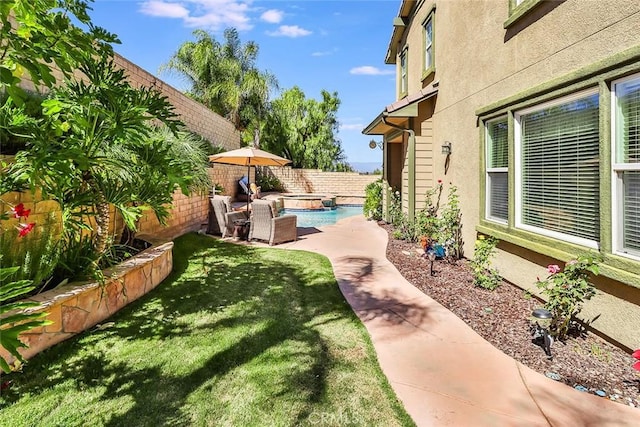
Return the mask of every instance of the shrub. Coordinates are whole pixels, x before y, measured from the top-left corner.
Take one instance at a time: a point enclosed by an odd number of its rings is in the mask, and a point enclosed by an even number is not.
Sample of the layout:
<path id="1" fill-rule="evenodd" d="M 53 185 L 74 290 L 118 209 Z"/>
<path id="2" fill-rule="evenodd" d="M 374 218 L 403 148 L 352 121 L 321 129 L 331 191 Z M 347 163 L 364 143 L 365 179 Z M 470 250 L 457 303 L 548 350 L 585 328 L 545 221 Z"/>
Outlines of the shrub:
<path id="1" fill-rule="evenodd" d="M 275 191 L 279 191 L 277 192 L 283 191 L 283 185 L 279 179 L 274 175 L 271 174 L 257 173 L 256 180 L 257 185 L 259 186 L 262 192 Z"/>
<path id="2" fill-rule="evenodd" d="M 389 220 L 391 224 L 397 227 L 400 226 L 404 219 L 406 221 L 406 216 L 402 211 L 402 203 L 401 194 L 399 190 L 389 187 L 390 192 L 389 209 Z"/>
<path id="3" fill-rule="evenodd" d="M 571 319 L 579 314 L 582 309 L 583 302 L 590 299 L 595 293 L 595 288 L 588 280 L 590 272 L 596 276 L 599 272 L 598 264 L 599 260 L 591 254 L 578 257 L 578 259 L 567 262 L 565 269 L 561 273 L 559 265 L 548 265 L 549 276 L 544 280 L 537 280 L 536 285 L 549 299 L 545 306 L 552 314 L 552 320 L 550 332 L 555 338 L 562 339 L 569 330 Z"/>
<path id="4" fill-rule="evenodd" d="M 363 213 L 366 218 L 376 220 L 382 220 L 382 197 L 384 184 L 382 178 L 375 181 L 368 184 L 365 188 L 365 198 L 363 208 Z"/>
<path id="5" fill-rule="evenodd" d="M 486 237 L 481 235 L 475 242 L 474 252 L 474 256 L 470 263 L 475 285 L 490 290 L 494 290 L 499 286 L 501 278 L 497 269 L 491 267 L 491 258 L 493 257 L 498 240 L 492 237 Z"/>
<path id="6" fill-rule="evenodd" d="M 461 212 L 459 204 L 459 199 L 456 186 L 450 186 L 447 202 L 443 209 L 440 222 L 440 235 L 438 240 L 445 246 L 448 258 L 459 259 L 463 256 L 462 250 L 463 246 L 462 235 Z"/>

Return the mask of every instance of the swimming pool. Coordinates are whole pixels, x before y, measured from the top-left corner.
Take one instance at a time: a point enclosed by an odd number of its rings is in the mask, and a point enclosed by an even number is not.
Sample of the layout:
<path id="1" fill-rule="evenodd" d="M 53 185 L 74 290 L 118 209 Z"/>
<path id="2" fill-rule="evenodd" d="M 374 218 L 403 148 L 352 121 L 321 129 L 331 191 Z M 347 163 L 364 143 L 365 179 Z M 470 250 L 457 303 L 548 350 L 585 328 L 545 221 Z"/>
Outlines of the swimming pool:
<path id="1" fill-rule="evenodd" d="M 287 209 L 283 210 L 285 214 L 293 214 L 297 216 L 297 227 L 320 227 L 334 224 L 341 219 L 356 215 L 363 214 L 363 206 L 338 206 L 336 209 L 318 210 L 309 211 L 305 210 Z"/>

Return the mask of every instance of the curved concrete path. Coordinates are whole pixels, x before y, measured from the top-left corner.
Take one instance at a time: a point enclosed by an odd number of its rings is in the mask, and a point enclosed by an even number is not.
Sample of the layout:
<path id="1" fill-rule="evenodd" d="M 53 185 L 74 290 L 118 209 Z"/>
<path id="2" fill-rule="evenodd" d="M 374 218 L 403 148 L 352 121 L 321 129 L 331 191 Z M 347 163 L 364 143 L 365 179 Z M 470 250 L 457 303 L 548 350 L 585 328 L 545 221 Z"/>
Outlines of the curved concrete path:
<path id="1" fill-rule="evenodd" d="M 361 216 L 355 216 L 307 234 L 311 229 L 302 229 L 300 240 L 277 247 L 313 251 L 330 258 L 341 291 L 369 332 L 381 366 L 395 392 L 417 425 L 424 426 L 640 426 L 640 410 L 609 401 L 591 394 L 583 393 L 549 379 L 510 358 L 483 339 L 455 315 L 407 282 L 386 258 L 387 233 L 373 222 L 368 222 Z"/>

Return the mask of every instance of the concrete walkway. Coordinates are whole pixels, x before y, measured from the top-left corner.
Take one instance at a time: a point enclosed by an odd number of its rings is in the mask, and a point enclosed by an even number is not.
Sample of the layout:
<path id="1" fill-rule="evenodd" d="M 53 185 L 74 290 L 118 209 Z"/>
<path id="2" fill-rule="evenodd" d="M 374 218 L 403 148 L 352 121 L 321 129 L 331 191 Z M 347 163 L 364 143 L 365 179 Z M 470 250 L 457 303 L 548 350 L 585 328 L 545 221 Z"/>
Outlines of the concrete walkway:
<path id="1" fill-rule="evenodd" d="M 304 235 L 296 242 L 281 245 L 277 247 L 322 253 L 330 259 L 341 290 L 369 332 L 381 366 L 395 392 L 417 425 L 424 426 L 640 426 L 640 410 L 609 401 L 591 394 L 582 393 L 545 377 L 510 358 L 483 339 L 452 313 L 407 282 L 386 258 L 387 232 L 358 215 L 308 234 L 309 229 L 300 229 Z"/>

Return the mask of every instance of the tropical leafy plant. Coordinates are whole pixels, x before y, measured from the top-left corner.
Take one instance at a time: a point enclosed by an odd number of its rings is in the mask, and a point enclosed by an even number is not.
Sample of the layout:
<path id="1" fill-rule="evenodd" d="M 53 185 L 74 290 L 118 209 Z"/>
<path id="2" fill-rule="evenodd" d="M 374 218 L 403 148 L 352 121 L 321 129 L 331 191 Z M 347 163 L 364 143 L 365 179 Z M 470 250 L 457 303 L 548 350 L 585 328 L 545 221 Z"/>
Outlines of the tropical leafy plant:
<path id="1" fill-rule="evenodd" d="M 19 270 L 19 267 L 4 267 L 0 269 L 0 345 L 19 361 L 24 363 L 24 359 L 17 349 L 27 346 L 18 338 L 20 334 L 34 328 L 50 324 L 53 322 L 43 319 L 47 316 L 47 312 L 34 313 L 24 312 L 23 310 L 39 306 L 38 303 L 31 301 L 16 301 L 16 299 L 32 291 L 35 287 L 31 280 L 10 281 L 11 276 Z M 11 372 L 12 368 L 4 358 L 0 356 L 0 369 L 6 373 Z"/>
<path id="2" fill-rule="evenodd" d="M 22 355 L 18 352 L 18 348 L 27 346 L 19 340 L 19 334 L 39 326 L 43 326 L 52 322 L 42 320 L 48 313 L 28 313 L 21 310 L 35 307 L 40 304 L 30 301 L 15 301 L 21 297 L 30 292 L 36 287 L 32 280 L 15 280 L 15 275 L 21 270 L 20 266 L 0 267 L 0 346 L 5 349 L 20 362 L 24 362 Z M 11 208 L 8 212 L 0 212 L 0 224 L 4 225 L 7 220 L 11 221 L 18 220 L 16 227 L 19 239 L 31 233 L 36 224 L 26 222 L 30 214 L 30 209 L 26 209 L 23 202 Z M 0 371 L 11 372 L 11 367 L 5 359 L 0 356 Z M 0 238 L 5 237 L 5 228 L 0 226 Z M 0 266 L 3 262 L 3 254 L 0 252 Z"/>
<path id="3" fill-rule="evenodd" d="M 90 2 L 82 0 L 3 0 L 0 4 L 0 66 L 0 88 L 4 88 L 15 102 L 20 105 L 25 97 L 25 91 L 18 85 L 26 75 L 37 86 L 53 87 L 56 82 L 50 63 L 55 63 L 64 76 L 70 77 L 79 64 L 85 63 L 87 56 L 104 57 L 112 54 L 111 43 L 120 43 L 116 36 L 93 24 L 88 14 Z M 75 24 L 83 25 L 87 30 Z"/>
<path id="4" fill-rule="evenodd" d="M 537 280 L 536 285 L 548 299 L 544 307 L 552 313 L 552 320 L 550 332 L 555 338 L 562 339 L 569 331 L 572 319 L 580 313 L 583 303 L 595 295 L 595 288 L 589 281 L 589 274 L 597 275 L 599 271 L 599 259 L 591 254 L 578 256 L 577 260 L 572 260 L 566 263 L 563 272 L 558 265 L 548 265 L 549 276 L 543 280 Z"/>

